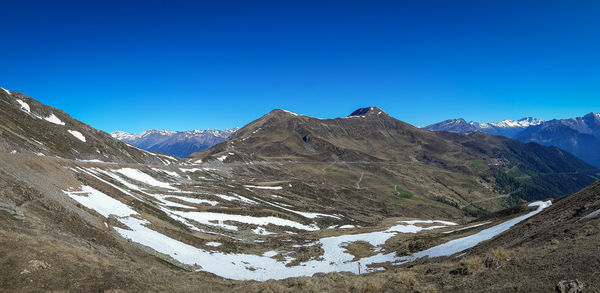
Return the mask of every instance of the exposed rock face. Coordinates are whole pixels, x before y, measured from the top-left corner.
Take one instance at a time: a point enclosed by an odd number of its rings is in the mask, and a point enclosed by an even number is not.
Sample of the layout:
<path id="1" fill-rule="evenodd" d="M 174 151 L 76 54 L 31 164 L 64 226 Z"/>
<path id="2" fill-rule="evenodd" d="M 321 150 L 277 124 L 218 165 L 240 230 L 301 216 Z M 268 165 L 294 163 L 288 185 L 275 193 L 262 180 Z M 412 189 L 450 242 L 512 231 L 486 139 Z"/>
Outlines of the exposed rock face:
<path id="1" fill-rule="evenodd" d="M 557 284 L 556 288 L 556 292 L 561 293 L 583 293 L 584 291 L 584 287 L 583 283 L 577 280 L 562 280 Z"/>

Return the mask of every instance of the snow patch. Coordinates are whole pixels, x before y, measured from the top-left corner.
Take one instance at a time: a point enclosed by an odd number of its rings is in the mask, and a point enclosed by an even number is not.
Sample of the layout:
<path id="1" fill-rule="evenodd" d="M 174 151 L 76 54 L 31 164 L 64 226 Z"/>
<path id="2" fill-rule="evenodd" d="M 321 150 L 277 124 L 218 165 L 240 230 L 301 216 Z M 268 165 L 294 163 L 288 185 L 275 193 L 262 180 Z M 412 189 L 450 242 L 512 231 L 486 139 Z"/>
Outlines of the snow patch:
<path id="1" fill-rule="evenodd" d="M 45 120 L 52 123 L 59 125 L 65 125 L 65 123 L 60 120 L 56 115 L 52 113 L 50 116 L 42 118 Z"/>
<path id="2" fill-rule="evenodd" d="M 273 233 L 268 231 L 264 228 L 259 226 L 259 227 L 256 228 L 252 230 L 255 234 L 260 235 L 274 235 L 277 233 Z"/>
<path id="3" fill-rule="evenodd" d="M 529 204 L 530 207 L 536 206 L 539 208 L 527 214 L 511 219 L 492 227 L 483 230 L 475 234 L 465 237 L 453 240 L 420 252 L 414 253 L 412 257 L 406 257 L 406 262 L 417 258 L 428 257 L 434 257 L 449 256 L 463 251 L 473 247 L 480 243 L 480 242 L 488 240 L 501 233 L 509 229 L 516 224 L 540 212 L 551 205 L 551 201 L 543 202 L 540 201 Z"/>
<path id="4" fill-rule="evenodd" d="M 187 203 L 196 204 L 204 204 L 204 203 L 208 204 L 212 206 L 215 206 L 219 204 L 219 202 L 205 199 L 191 198 L 190 197 L 176 196 L 170 195 L 166 197 L 168 198 L 174 198 L 182 201 Z"/>
<path id="5" fill-rule="evenodd" d="M 576 221 L 577 222 L 591 218 L 595 217 L 599 215 L 600 215 L 600 209 L 598 210 L 597 210 L 583 217 Z"/>
<path id="6" fill-rule="evenodd" d="M 126 176 L 134 180 L 148 184 L 157 187 L 174 190 L 178 189 L 173 187 L 168 183 L 162 182 L 157 180 L 149 175 L 139 170 L 131 168 L 124 168 L 116 170 L 112 170 Z"/>
<path id="7" fill-rule="evenodd" d="M 249 188 L 259 189 L 274 190 L 280 190 L 283 188 L 280 186 L 258 186 L 248 185 L 244 185 L 244 187 Z"/>
<path id="8" fill-rule="evenodd" d="M 151 169 L 158 172 L 162 172 L 169 175 L 173 177 L 181 177 L 177 172 L 166 170 L 157 168 L 153 168 Z"/>
<path id="9" fill-rule="evenodd" d="M 107 163 L 109 162 L 105 162 L 97 159 L 85 160 L 80 159 L 76 159 L 76 161 L 80 162 L 93 163 Z"/>
<path id="10" fill-rule="evenodd" d="M 449 234 L 454 232 L 461 231 L 477 227 L 481 226 L 492 223 L 490 222 L 484 222 L 486 223 L 482 223 L 469 226 L 454 230 L 443 232 L 445 234 Z"/>
<path id="11" fill-rule="evenodd" d="M 342 219 L 338 216 L 320 213 L 302 212 L 290 209 L 282 206 L 282 205 L 269 202 L 268 201 L 260 200 L 260 201 L 270 205 L 284 210 L 293 213 L 303 216 L 303 217 L 313 219 L 319 217 L 329 217 L 337 219 Z"/>
<path id="12" fill-rule="evenodd" d="M 286 110 L 281 110 L 283 111 L 290 114 L 295 116 L 299 116 L 299 114 Z"/>
<path id="13" fill-rule="evenodd" d="M 224 221 L 232 221 L 263 226 L 270 224 L 281 226 L 287 226 L 308 231 L 315 231 L 320 229 L 315 225 L 306 225 L 293 221 L 272 216 L 264 217 L 258 217 L 241 215 L 207 212 L 191 212 L 173 211 L 171 212 L 177 215 L 189 219 L 208 226 L 215 226 L 231 230 L 239 230 L 236 226 L 225 224 Z M 217 220 L 217 224 L 213 222 Z"/>
<path id="14" fill-rule="evenodd" d="M 437 220 L 407 220 L 399 222 L 404 223 L 411 225 L 418 224 L 429 224 L 438 223 L 449 226 L 452 226 L 459 225 L 453 222 L 452 222 Z"/>
<path id="15" fill-rule="evenodd" d="M 16 99 L 16 101 L 20 104 L 21 108 L 21 110 L 27 113 L 31 113 L 30 106 L 25 102 L 20 99 Z"/>
<path id="16" fill-rule="evenodd" d="M 73 130 L 68 130 L 68 132 L 76 138 L 83 142 L 87 142 L 86 141 L 85 135 L 84 137 L 80 132 Z"/>
<path id="17" fill-rule="evenodd" d="M 8 90 L 1 87 L 0 88 L 1 89 L 7 93 L 9 95 L 11 95 L 11 92 Z"/>
<path id="18" fill-rule="evenodd" d="M 63 191 L 63 192 L 82 205 L 97 212 L 107 218 L 111 215 L 114 215 L 118 217 L 124 217 L 137 213 L 126 205 L 119 201 L 89 186 L 83 185 L 81 187 L 81 191 Z"/>

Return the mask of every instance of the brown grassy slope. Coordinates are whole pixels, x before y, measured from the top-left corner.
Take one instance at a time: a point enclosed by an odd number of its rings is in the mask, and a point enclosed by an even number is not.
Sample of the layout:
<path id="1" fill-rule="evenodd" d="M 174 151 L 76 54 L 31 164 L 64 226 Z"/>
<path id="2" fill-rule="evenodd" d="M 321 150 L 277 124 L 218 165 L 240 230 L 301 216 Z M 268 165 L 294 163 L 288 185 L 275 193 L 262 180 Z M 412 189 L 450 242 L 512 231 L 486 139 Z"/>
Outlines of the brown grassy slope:
<path id="1" fill-rule="evenodd" d="M 274 282 L 259 283 L 255 282 L 239 284 L 240 291 L 268 292 L 554 292 L 558 282 L 565 280 L 575 280 L 584 285 L 584 292 L 600 292 L 600 275 L 597 270 L 600 266 L 600 216 L 579 220 L 585 216 L 600 209 L 600 180 L 587 188 L 575 194 L 562 198 L 541 213 L 518 224 L 506 232 L 491 240 L 483 243 L 468 251 L 467 255 L 458 258 L 452 257 L 432 259 L 424 259 L 386 271 L 360 276 L 334 273 L 317 275 L 310 278 L 295 278 Z"/>
<path id="2" fill-rule="evenodd" d="M 459 277 L 451 284 L 447 284 L 441 287 L 445 290 L 462 291 L 483 290 L 497 292 L 503 292 L 511 290 L 519 292 L 552 292 L 560 280 L 578 280 L 585 285 L 585 292 L 600 292 L 600 275 L 597 270 L 600 266 L 600 217 L 581 218 L 600 209 L 600 180 L 581 191 L 557 200 L 553 205 L 537 215 L 528 219 L 495 238 L 476 247 L 469 253 L 484 265 L 478 270 L 474 270 L 467 276 Z M 507 257 L 501 257 L 498 262 L 490 261 L 489 252 L 498 248 L 503 248 L 512 253 Z M 431 281 L 436 282 L 436 277 L 428 277 Z M 456 269 L 462 265 L 455 265 Z"/>
<path id="3" fill-rule="evenodd" d="M 73 118 L 61 110 L 44 105 L 25 95 L 12 90 L 10 95 L 4 91 L 0 91 L 0 152 L 39 153 L 71 159 L 99 160 L 126 163 L 162 164 L 168 158 L 151 154 L 128 145 L 113 138 L 108 134 Z M 81 141 L 67 131 L 69 130 L 79 131 L 85 138 L 86 142 Z M 65 124 L 63 125 L 52 123 L 43 119 L 53 115 Z M 29 112 L 23 110 L 17 99 L 29 105 Z M 175 157 L 171 161 L 176 161 Z"/>

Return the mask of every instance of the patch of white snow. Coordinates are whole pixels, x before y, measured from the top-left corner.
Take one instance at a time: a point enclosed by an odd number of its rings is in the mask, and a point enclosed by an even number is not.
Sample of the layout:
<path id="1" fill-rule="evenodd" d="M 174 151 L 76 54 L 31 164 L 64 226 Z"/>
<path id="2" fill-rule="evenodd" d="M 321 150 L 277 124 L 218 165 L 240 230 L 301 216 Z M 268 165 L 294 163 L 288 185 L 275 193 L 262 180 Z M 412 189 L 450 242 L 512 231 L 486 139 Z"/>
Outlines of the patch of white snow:
<path id="1" fill-rule="evenodd" d="M 30 106 L 25 102 L 20 99 L 16 99 L 16 101 L 20 104 L 21 108 L 21 110 L 27 113 L 31 113 Z"/>
<path id="2" fill-rule="evenodd" d="M 80 132 L 73 130 L 68 130 L 68 132 L 76 138 L 83 142 L 87 142 L 86 141 L 85 135 L 84 137 Z"/>
<path id="3" fill-rule="evenodd" d="M 116 170 L 112 170 L 126 176 L 134 180 L 148 184 L 157 187 L 174 190 L 178 189 L 173 187 L 168 183 L 159 181 L 147 174 L 137 169 L 129 168 L 123 168 Z"/>
<path id="4" fill-rule="evenodd" d="M 56 116 L 52 113 L 50 116 L 42 118 L 45 120 L 52 123 L 59 125 L 65 125 L 65 123 L 63 122 Z"/>

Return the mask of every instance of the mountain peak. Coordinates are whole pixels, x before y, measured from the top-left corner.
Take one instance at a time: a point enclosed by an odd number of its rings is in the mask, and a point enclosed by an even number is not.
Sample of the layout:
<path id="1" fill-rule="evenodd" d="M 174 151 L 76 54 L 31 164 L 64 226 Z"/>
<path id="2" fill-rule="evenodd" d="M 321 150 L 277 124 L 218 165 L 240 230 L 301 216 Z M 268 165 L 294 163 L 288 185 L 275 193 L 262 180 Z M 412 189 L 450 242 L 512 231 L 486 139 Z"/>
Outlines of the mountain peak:
<path id="1" fill-rule="evenodd" d="M 463 133 L 468 133 L 468 132 L 477 130 L 482 126 L 476 122 L 468 122 L 462 118 L 456 119 L 450 119 L 437 123 L 424 127 L 424 129 L 438 131 L 447 131 Z"/>
<path id="2" fill-rule="evenodd" d="M 531 126 L 535 126 L 540 124 L 544 122 L 545 121 L 532 117 L 524 117 L 524 118 L 517 120 L 504 120 L 499 122 L 495 122 L 487 123 L 486 124 L 496 127 L 503 128 L 523 128 Z"/>
<path id="3" fill-rule="evenodd" d="M 357 116 L 366 116 L 379 115 L 383 114 L 387 116 L 387 112 L 386 114 L 384 111 L 377 107 L 366 107 L 364 108 L 360 108 L 351 113 L 348 117 Z"/>
<path id="4" fill-rule="evenodd" d="M 118 130 L 117 131 L 111 132 L 110 135 L 114 138 L 118 139 L 119 140 L 129 139 L 135 136 L 135 135 L 122 131 Z"/>
<path id="5" fill-rule="evenodd" d="M 291 111 L 283 109 L 274 109 L 266 115 L 265 116 L 269 115 L 270 116 L 272 115 L 285 116 L 306 116 L 301 114 L 295 113 Z"/>
<path id="6" fill-rule="evenodd" d="M 600 113 L 597 113 L 591 112 L 587 114 L 583 117 L 586 118 L 588 117 L 600 119 Z"/>

